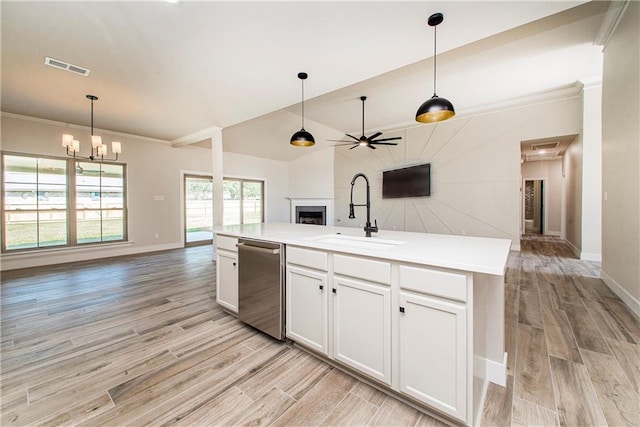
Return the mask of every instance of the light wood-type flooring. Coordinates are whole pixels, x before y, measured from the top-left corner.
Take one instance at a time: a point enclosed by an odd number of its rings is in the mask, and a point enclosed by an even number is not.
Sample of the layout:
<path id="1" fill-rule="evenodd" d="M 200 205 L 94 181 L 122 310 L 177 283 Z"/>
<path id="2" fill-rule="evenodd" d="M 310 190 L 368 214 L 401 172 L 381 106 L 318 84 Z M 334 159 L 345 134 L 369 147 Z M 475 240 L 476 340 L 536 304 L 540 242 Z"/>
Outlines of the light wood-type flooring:
<path id="1" fill-rule="evenodd" d="M 242 324 L 216 306 L 214 290 L 215 272 L 211 246 L 119 258 L 6 272 L 1 275 L 1 425 L 161 426 L 166 424 L 189 426 L 230 425 L 440 425 L 438 421 L 388 396 L 297 349 L 271 339 Z M 640 320 L 597 278 L 599 265 L 575 260 L 567 246 L 555 239 L 524 238 L 521 253 L 511 252 L 506 279 L 506 348 L 509 353 L 507 388 L 490 385 L 482 423 L 486 425 L 640 425 Z"/>

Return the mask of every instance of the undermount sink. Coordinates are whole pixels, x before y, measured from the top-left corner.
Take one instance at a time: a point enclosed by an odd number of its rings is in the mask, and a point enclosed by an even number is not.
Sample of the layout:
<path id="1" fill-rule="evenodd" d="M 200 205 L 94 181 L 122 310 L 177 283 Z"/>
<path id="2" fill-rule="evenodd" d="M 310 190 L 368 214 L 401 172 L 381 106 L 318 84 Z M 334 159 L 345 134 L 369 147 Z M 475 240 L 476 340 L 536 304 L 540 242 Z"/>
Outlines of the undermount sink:
<path id="1" fill-rule="evenodd" d="M 368 237 L 359 237 L 336 234 L 330 234 L 307 239 L 321 243 L 358 248 L 375 249 L 380 250 L 393 248 L 404 243 L 403 241 L 387 240 L 374 237 L 366 238 Z"/>

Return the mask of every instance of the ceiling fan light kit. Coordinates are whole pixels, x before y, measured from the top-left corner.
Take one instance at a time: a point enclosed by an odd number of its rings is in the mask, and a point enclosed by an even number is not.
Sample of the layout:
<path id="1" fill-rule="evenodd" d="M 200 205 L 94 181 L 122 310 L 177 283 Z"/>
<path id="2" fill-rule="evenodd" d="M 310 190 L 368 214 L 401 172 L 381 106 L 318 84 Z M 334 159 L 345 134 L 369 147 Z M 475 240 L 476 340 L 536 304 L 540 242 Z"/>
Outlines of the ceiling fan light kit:
<path id="1" fill-rule="evenodd" d="M 382 135 L 382 132 L 377 132 L 367 138 L 364 134 L 364 104 L 367 98 L 366 96 L 361 96 L 360 99 L 362 103 L 362 133 L 359 139 L 354 136 L 346 133 L 346 136 L 351 138 L 356 141 L 354 142 L 339 140 L 329 140 L 344 143 L 342 144 L 336 144 L 337 146 L 352 145 L 351 150 L 359 146 L 365 146 L 371 149 L 376 149 L 375 145 L 399 145 L 396 143 L 391 143 L 386 141 L 398 140 L 402 137 L 394 137 L 379 139 L 375 139 Z"/>
<path id="2" fill-rule="evenodd" d="M 442 22 L 444 18 L 442 13 L 433 13 L 428 19 L 428 25 L 434 27 L 434 56 L 433 61 L 434 67 L 433 74 L 434 84 L 433 82 L 434 91 L 433 96 L 422 104 L 418 109 L 416 113 L 416 121 L 423 123 L 432 123 L 447 120 L 455 115 L 455 111 L 452 103 L 448 100 L 446 98 L 438 97 L 436 93 L 436 59 L 437 55 L 436 44 L 436 27 Z"/>
<path id="3" fill-rule="evenodd" d="M 307 132 L 304 128 L 304 80 L 308 78 L 308 74 L 304 72 L 299 72 L 298 77 L 302 83 L 302 124 L 301 129 L 293 134 L 289 143 L 294 146 L 307 147 L 315 145 L 315 140 L 311 133 Z"/>

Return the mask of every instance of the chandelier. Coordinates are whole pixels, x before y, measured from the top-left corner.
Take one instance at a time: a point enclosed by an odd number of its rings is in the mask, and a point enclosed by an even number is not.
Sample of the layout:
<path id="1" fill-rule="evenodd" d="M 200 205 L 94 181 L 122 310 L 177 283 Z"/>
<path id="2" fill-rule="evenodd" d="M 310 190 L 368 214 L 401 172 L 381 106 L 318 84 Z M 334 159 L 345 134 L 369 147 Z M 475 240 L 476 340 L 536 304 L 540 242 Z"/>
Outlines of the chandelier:
<path id="1" fill-rule="evenodd" d="M 80 150 L 80 141 L 75 139 L 73 135 L 67 134 L 62 134 L 62 146 L 65 147 L 67 156 L 76 158 L 102 162 L 103 161 L 118 161 L 118 154 L 122 153 L 121 142 L 116 141 L 112 142 L 112 151 L 115 156 L 114 158 L 106 158 L 108 151 L 107 145 L 102 143 L 102 136 L 94 135 L 93 118 L 93 103 L 98 100 L 98 97 L 91 95 L 86 95 L 86 98 L 91 101 L 91 154 L 88 156 L 82 156 L 78 154 Z"/>

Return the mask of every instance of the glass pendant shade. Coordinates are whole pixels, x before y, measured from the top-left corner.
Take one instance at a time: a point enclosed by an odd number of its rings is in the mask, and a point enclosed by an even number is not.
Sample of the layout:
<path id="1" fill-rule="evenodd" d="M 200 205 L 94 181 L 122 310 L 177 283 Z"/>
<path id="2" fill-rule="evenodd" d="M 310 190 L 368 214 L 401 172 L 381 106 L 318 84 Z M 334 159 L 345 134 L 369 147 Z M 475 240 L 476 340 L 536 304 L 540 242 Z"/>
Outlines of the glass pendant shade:
<path id="1" fill-rule="evenodd" d="M 296 146 L 300 146 L 304 147 L 309 146 L 313 146 L 315 143 L 314 137 L 308 132 L 303 128 L 302 129 L 294 133 L 291 138 L 290 144 Z"/>
<path id="2" fill-rule="evenodd" d="M 441 98 L 434 94 L 433 97 L 423 103 L 416 112 L 416 121 L 423 123 L 432 123 L 447 120 L 455 115 L 455 111 L 452 103 L 445 98 Z"/>

